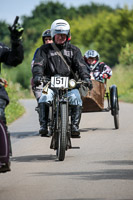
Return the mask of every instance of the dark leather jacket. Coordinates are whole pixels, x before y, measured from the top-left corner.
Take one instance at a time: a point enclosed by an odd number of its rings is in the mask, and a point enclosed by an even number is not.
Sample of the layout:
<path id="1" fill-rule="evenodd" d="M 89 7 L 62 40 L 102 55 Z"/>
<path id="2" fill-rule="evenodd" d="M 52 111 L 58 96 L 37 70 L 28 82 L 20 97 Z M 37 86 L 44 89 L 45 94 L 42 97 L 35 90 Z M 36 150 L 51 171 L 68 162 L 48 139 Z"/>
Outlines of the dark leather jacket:
<path id="1" fill-rule="evenodd" d="M 22 62 L 24 57 L 23 47 L 21 43 L 14 43 L 13 41 L 12 46 L 12 48 L 11 49 L 2 43 L 0 43 L 0 64 L 1 62 L 3 63 L 10 66 L 16 66 Z"/>
<path id="2" fill-rule="evenodd" d="M 52 45 L 53 44 L 45 44 L 40 47 L 37 52 L 35 58 L 32 71 L 33 75 L 33 79 L 36 76 L 41 76 L 39 77 L 45 76 L 49 78 L 54 75 L 58 74 L 62 76 L 67 76 L 71 78 L 74 78 L 72 73 L 62 59 L 56 52 L 53 48 Z M 83 80 L 90 77 L 88 72 L 87 69 L 87 65 L 84 60 L 82 56 L 81 51 L 75 46 L 67 42 L 65 45 L 60 47 L 60 50 L 65 59 L 67 63 L 72 69 L 75 74 L 76 72 L 78 76 Z"/>
<path id="3" fill-rule="evenodd" d="M 13 42 L 12 44 L 12 48 L 7 47 L 7 46 L 2 43 L 0 43 L 0 64 L 3 63 L 9 66 L 16 66 L 22 62 L 24 57 L 23 47 L 21 43 L 19 42 L 20 43 Z M 7 93 L 4 87 L 0 84 L 0 98 L 6 100 L 7 104 L 9 103 L 9 98 Z"/>

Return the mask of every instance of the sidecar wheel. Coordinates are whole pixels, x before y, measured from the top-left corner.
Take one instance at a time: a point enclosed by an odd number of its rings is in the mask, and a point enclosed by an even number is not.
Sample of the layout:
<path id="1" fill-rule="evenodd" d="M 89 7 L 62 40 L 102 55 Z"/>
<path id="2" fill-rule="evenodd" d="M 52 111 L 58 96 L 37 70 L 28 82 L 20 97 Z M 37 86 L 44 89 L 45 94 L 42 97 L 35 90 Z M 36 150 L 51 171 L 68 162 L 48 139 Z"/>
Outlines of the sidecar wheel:
<path id="1" fill-rule="evenodd" d="M 119 109 L 118 94 L 117 87 L 114 85 L 113 84 L 110 88 L 110 101 L 111 109 L 111 113 L 114 117 L 114 121 L 115 129 L 119 129 Z"/>

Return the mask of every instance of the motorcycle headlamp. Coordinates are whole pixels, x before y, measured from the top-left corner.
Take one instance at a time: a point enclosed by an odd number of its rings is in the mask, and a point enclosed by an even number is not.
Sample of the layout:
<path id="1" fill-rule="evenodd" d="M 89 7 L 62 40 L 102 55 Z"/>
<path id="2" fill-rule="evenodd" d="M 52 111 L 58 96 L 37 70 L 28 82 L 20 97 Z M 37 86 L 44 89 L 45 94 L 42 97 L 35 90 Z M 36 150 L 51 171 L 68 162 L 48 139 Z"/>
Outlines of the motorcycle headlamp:
<path id="1" fill-rule="evenodd" d="M 76 87 L 76 81 L 74 79 L 70 79 L 69 82 L 69 86 L 71 89 Z"/>

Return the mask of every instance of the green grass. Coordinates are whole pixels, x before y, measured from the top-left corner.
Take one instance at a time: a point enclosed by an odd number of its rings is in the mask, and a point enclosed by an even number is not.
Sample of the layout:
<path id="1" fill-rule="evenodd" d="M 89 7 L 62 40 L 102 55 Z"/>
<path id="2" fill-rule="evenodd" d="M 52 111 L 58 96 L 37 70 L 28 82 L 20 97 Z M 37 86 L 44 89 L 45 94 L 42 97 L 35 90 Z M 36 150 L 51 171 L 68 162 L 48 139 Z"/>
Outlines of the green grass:
<path id="1" fill-rule="evenodd" d="M 16 100 L 15 99 L 13 100 L 11 99 L 10 103 L 6 108 L 6 114 L 7 124 L 9 124 L 13 122 L 15 120 L 21 116 L 22 116 L 25 111 L 24 107 Z"/>
<path id="2" fill-rule="evenodd" d="M 111 78 L 108 82 L 108 86 L 113 85 L 111 84 L 115 84 L 117 86 L 118 90 L 118 92 L 119 100 L 131 103 L 133 103 L 133 65 L 129 66 L 127 66 L 117 65 L 113 70 L 113 74 Z"/>
<path id="3" fill-rule="evenodd" d="M 19 103 L 19 99 L 21 98 L 21 94 L 23 94 L 21 86 L 18 84 L 13 84 L 10 80 L 8 83 L 8 87 L 6 89 L 7 92 L 10 100 L 10 102 L 7 106 L 5 110 L 6 118 L 7 120 L 7 124 L 9 124 L 15 120 L 19 117 L 24 114 L 25 110 L 23 106 Z"/>
<path id="4" fill-rule="evenodd" d="M 7 124 L 13 123 L 12 122 L 24 114 L 25 110 L 23 106 L 19 103 L 19 99 L 30 98 L 35 98 L 31 90 L 30 92 L 30 89 L 23 89 L 21 85 L 18 83 L 14 83 L 12 80 L 12 76 L 13 76 L 12 72 L 14 71 L 14 76 L 16 75 L 15 73 L 15 69 L 11 70 L 5 70 L 3 67 L 2 72 L 3 79 L 4 77 L 8 82 L 8 87 L 6 89 L 7 92 L 10 100 L 10 102 L 7 106 L 5 110 L 7 122 Z M 30 84 L 30 79 L 29 81 L 29 86 Z M 30 88 L 30 86 L 28 87 Z"/>

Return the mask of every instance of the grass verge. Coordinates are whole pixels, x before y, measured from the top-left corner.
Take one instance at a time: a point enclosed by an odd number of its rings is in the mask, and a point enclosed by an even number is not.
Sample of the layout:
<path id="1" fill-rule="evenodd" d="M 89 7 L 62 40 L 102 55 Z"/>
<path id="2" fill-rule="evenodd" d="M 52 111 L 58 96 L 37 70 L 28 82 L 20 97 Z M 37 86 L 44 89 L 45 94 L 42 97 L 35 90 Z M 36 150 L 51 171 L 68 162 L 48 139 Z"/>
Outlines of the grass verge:
<path id="1" fill-rule="evenodd" d="M 118 92 L 119 100 L 130 103 L 133 103 L 133 79 L 132 81 L 133 73 L 133 65 L 129 66 L 125 66 L 120 65 L 116 66 L 113 70 L 113 74 L 111 78 L 108 82 L 108 86 L 112 86 L 110 85 L 115 84 L 117 87 L 118 88 Z"/>

